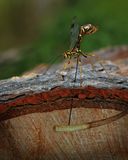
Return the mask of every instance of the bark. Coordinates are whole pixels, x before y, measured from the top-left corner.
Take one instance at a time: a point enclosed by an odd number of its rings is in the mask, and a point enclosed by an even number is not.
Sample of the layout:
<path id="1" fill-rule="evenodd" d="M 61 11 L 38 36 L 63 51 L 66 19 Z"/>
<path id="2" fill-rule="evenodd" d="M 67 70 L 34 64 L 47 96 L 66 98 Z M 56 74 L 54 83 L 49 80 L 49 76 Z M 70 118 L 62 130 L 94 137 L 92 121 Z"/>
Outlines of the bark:
<path id="1" fill-rule="evenodd" d="M 103 63 L 102 61 L 103 66 L 97 61 L 94 65 L 94 70 L 89 63 L 82 63 L 82 79 L 79 72 L 75 83 L 73 82 L 74 78 L 75 68 L 67 68 L 63 73 L 60 69 L 62 65 L 55 65 L 46 72 L 45 71 L 44 67 L 40 67 L 20 77 L 13 77 L 9 79 L 0 81 L 0 118 L 1 124 L 0 128 L 1 144 L 0 156 L 2 157 L 3 153 L 7 153 L 11 156 L 5 156 L 7 160 L 11 157 L 13 159 L 27 159 L 28 157 L 31 159 L 76 159 L 101 159 L 124 159 L 128 154 L 128 149 L 127 145 L 128 140 L 127 133 L 127 126 L 126 117 L 122 118 L 119 122 L 114 122 L 110 124 L 83 132 L 77 132 L 68 134 L 64 133 L 59 135 L 53 131 L 53 126 L 55 125 L 68 123 L 68 114 L 66 109 L 74 108 L 71 122 L 78 125 L 78 121 L 83 123 L 83 122 L 105 118 L 121 111 L 127 114 L 128 108 L 128 80 L 127 76 L 128 62 L 128 47 L 126 46 L 119 47 L 111 48 L 98 51 L 95 53 L 106 59 Z M 85 113 L 84 112 L 84 108 L 88 108 Z M 90 108 L 96 108 L 91 111 Z M 97 142 L 101 140 L 101 143 Z M 38 113 L 39 112 L 45 112 L 43 113 Z M 30 114 L 31 113 L 35 113 L 37 114 Z M 23 132 L 21 136 L 21 131 Z M 62 76 L 64 72 L 64 76 Z"/>

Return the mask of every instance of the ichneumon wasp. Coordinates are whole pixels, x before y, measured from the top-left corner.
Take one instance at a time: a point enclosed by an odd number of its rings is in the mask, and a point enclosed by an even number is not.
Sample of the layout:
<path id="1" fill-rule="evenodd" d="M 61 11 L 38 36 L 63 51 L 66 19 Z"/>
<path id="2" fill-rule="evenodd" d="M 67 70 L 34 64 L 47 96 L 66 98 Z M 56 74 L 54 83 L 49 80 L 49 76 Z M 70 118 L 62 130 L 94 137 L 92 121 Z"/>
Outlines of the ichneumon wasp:
<path id="1" fill-rule="evenodd" d="M 83 25 L 79 27 L 79 26 L 76 22 L 76 17 L 74 17 L 71 27 L 70 43 L 70 49 L 68 51 L 64 52 L 64 58 L 67 59 L 68 59 L 68 63 L 70 63 L 70 60 L 73 58 L 77 59 L 76 60 L 76 69 L 75 73 L 74 82 L 76 82 L 77 76 L 78 65 L 81 63 L 81 57 L 88 58 L 88 56 L 95 56 L 99 59 L 100 58 L 96 55 L 86 53 L 82 52 L 80 48 L 81 42 L 84 36 L 93 34 L 94 33 L 97 31 L 97 27 L 91 24 L 89 24 Z M 72 109 L 72 107 L 71 105 L 69 116 L 68 125 L 66 125 L 54 126 L 55 131 L 61 132 L 62 131 L 70 132 L 80 130 L 96 127 L 109 123 L 118 119 L 126 115 L 125 111 L 122 112 L 114 116 L 99 120 L 90 122 L 85 124 L 75 125 L 70 125 Z M 105 72 L 109 77 L 109 75 L 104 68 L 104 67 L 101 62 L 100 64 Z M 92 65 L 92 66 L 94 70 L 93 63 Z M 66 67 L 67 66 L 63 67 L 66 68 Z"/>
<path id="2" fill-rule="evenodd" d="M 97 31 L 97 27 L 91 24 L 89 24 L 83 25 L 79 27 L 79 26 L 76 22 L 76 17 L 74 17 L 73 20 L 72 25 L 71 23 L 70 44 L 71 42 L 70 46 L 70 50 L 69 50 L 65 52 L 64 53 L 64 57 L 65 59 L 69 59 L 69 63 L 72 58 L 75 58 L 76 60 L 76 68 L 74 82 L 76 82 L 77 76 L 77 72 L 79 63 L 81 63 L 81 56 L 85 58 L 89 57 L 88 56 L 88 54 L 81 51 L 80 46 L 82 40 L 84 36 L 93 34 L 94 33 Z M 69 119 L 68 123 L 70 126 L 71 117 L 72 107 L 70 108 Z"/>
<path id="3" fill-rule="evenodd" d="M 76 63 L 76 70 L 75 75 L 74 82 L 76 82 L 77 74 L 78 66 L 80 62 L 81 64 L 81 56 L 85 58 L 89 57 L 88 56 L 88 54 L 81 51 L 80 46 L 82 40 L 85 35 L 90 35 L 96 32 L 97 31 L 97 27 L 91 24 L 83 25 L 79 27 L 79 26 L 76 22 L 76 17 L 74 17 L 71 27 L 70 44 L 70 50 L 69 50 L 65 52 L 64 53 L 64 57 L 65 59 L 69 59 L 69 62 L 67 63 L 70 63 L 70 61 L 72 58 L 76 58 L 77 62 Z M 66 68 L 65 66 L 64 68 Z"/>

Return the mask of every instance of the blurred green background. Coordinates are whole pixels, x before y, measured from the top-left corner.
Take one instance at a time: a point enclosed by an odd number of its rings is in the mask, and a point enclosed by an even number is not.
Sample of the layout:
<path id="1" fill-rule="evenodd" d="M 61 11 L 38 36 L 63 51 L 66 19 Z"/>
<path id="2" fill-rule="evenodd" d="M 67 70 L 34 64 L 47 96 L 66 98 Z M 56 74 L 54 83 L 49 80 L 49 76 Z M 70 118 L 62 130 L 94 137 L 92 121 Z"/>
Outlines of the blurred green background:
<path id="1" fill-rule="evenodd" d="M 73 17 L 77 16 L 80 24 L 92 23 L 98 26 L 99 30 L 96 34 L 86 37 L 82 43 L 82 49 L 88 52 L 99 49 L 104 47 L 116 45 L 127 44 L 128 42 L 128 1 L 126 0 L 73 0 L 0 0 L 0 79 L 8 78 L 9 77 L 19 75 L 24 72 L 33 68 L 39 64 L 44 63 L 48 63 L 49 59 L 55 57 L 59 54 L 63 54 L 64 51 L 69 49 L 69 39 L 70 25 Z"/>

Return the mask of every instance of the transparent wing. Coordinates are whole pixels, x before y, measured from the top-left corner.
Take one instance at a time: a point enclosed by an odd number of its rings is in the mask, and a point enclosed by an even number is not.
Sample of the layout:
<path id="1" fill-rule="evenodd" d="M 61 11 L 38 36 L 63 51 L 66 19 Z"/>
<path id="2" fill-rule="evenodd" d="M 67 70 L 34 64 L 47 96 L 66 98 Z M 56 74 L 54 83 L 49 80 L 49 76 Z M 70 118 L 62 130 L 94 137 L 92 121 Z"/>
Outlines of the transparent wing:
<path id="1" fill-rule="evenodd" d="M 52 69 L 53 71 L 55 66 L 56 65 L 62 63 L 64 59 L 62 55 L 60 54 L 57 55 L 53 57 L 54 56 L 50 57 L 50 60 L 49 58 L 48 63 L 46 67 L 43 72 L 43 74 L 45 74 Z"/>
<path id="2" fill-rule="evenodd" d="M 77 22 L 76 17 L 74 17 L 72 21 L 70 33 L 70 49 L 73 49 L 75 46 L 78 40 L 79 30 L 79 26 Z"/>

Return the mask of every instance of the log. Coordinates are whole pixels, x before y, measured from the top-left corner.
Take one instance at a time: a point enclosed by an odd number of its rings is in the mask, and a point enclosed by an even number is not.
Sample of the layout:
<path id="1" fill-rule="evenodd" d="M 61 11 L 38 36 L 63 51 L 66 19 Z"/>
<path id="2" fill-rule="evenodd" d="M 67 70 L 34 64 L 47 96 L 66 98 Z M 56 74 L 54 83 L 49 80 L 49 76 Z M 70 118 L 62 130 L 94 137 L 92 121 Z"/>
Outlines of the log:
<path id="1" fill-rule="evenodd" d="M 128 83 L 127 72 L 128 66 L 126 65 L 128 61 L 128 46 L 123 46 L 117 47 L 103 49 L 94 53 L 99 55 L 106 60 L 102 62 L 103 66 L 97 61 L 93 64 L 94 68 L 88 63 L 82 62 L 82 79 L 80 74 L 78 71 L 77 81 L 73 82 L 74 78 L 75 69 L 74 67 L 66 69 L 62 77 L 61 65 L 55 65 L 46 72 L 45 71 L 44 67 L 39 67 L 31 72 L 19 77 L 13 77 L 9 79 L 0 81 L 0 136 L 2 140 L 0 143 L 0 157 L 4 159 L 73 159 L 124 159 L 128 154 L 127 141 L 128 143 L 127 129 L 128 129 L 126 120 L 127 116 L 118 121 L 108 124 L 104 126 L 88 130 L 89 131 L 78 131 L 68 134 L 62 131 L 61 136 L 53 130 L 53 125 L 63 124 L 67 123 L 69 114 L 67 109 L 73 108 L 72 119 L 71 123 L 76 124 L 88 122 L 92 120 L 97 120 L 111 116 L 121 111 L 126 115 L 128 110 Z M 8 156 L 4 155 L 6 152 Z"/>

